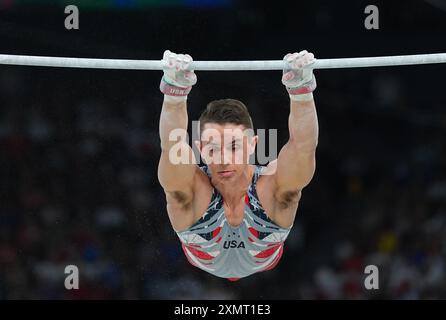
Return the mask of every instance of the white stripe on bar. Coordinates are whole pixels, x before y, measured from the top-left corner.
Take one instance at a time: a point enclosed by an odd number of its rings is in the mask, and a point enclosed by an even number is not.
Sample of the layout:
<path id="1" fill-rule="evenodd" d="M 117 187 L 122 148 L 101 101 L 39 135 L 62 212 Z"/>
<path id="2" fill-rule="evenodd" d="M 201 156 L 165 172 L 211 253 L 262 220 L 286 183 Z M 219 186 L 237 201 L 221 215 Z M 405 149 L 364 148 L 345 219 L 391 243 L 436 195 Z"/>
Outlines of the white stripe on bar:
<path id="1" fill-rule="evenodd" d="M 0 64 L 30 66 L 53 67 L 83 68 L 104 69 L 148 70 L 162 70 L 162 64 L 160 60 L 131 60 L 109 59 L 73 58 L 36 56 L 10 55 L 0 54 Z M 374 57 L 354 58 L 328 59 L 317 59 L 315 63 L 309 67 L 315 69 L 325 69 L 348 68 L 369 67 L 392 66 L 425 64 L 446 63 L 446 53 L 440 53 L 436 54 L 428 54 Z M 196 61 L 192 62 L 191 69 L 199 71 L 236 71 L 259 70 L 282 70 L 284 66 L 283 60 L 270 60 L 268 61 Z"/>

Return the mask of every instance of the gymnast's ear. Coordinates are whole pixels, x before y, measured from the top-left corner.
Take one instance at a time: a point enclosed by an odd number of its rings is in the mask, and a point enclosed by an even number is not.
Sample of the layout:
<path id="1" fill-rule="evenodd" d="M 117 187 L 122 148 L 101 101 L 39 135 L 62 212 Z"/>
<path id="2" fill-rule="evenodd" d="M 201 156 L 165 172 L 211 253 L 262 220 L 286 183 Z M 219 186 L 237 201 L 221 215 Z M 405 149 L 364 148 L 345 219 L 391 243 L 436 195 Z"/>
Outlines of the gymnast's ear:
<path id="1" fill-rule="evenodd" d="M 195 146 L 197 149 L 197 150 L 201 152 L 201 146 L 202 148 L 201 141 L 199 140 L 195 140 L 194 142 Z"/>
<path id="2" fill-rule="evenodd" d="M 248 142 L 249 140 L 248 149 L 248 154 L 250 155 L 254 153 L 255 151 L 256 146 L 258 141 L 258 135 L 252 135 L 254 136 L 250 136 Z"/>
<path id="3" fill-rule="evenodd" d="M 255 147 L 257 145 L 258 141 L 258 135 L 254 135 L 256 136 L 251 137 L 251 145 L 253 145 Z"/>
<path id="4" fill-rule="evenodd" d="M 248 154 L 252 154 L 255 150 L 258 140 L 258 135 L 255 135 L 255 133 L 253 129 L 251 128 L 249 128 L 244 130 L 244 134 L 247 138 L 248 144 Z"/>

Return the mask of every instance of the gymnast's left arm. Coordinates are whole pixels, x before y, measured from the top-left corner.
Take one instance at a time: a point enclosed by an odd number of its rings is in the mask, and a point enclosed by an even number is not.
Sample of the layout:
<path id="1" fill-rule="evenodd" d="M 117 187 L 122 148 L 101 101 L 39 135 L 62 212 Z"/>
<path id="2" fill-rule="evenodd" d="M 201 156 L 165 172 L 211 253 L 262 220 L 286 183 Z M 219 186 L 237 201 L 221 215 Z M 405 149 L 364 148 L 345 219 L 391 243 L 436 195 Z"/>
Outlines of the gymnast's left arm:
<path id="1" fill-rule="evenodd" d="M 281 202 L 293 200 L 292 194 L 297 194 L 305 187 L 309 184 L 313 177 L 316 165 L 316 159 L 315 155 L 318 142 L 318 122 L 315 104 L 313 97 L 313 92 L 316 87 L 316 82 L 312 68 L 302 68 L 310 65 L 315 62 L 314 54 L 303 51 L 298 53 L 288 54 L 284 57 L 284 62 L 287 67 L 283 73 L 282 82 L 286 87 L 290 97 L 290 111 L 288 120 L 289 132 L 289 139 L 279 153 L 275 169 L 276 197 Z"/>

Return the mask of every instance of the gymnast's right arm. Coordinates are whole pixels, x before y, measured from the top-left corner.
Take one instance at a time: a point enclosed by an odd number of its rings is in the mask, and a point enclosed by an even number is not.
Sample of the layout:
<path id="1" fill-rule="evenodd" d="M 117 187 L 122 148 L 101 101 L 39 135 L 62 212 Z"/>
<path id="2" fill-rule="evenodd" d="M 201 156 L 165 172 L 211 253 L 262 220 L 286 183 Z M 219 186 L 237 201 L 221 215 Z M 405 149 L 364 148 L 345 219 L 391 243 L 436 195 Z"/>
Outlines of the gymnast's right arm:
<path id="1" fill-rule="evenodd" d="M 172 206 L 170 212 L 189 206 L 193 197 L 193 182 L 197 167 L 193 152 L 187 141 L 187 129 L 188 119 L 186 102 L 188 93 L 196 82 L 196 76 L 193 71 L 187 71 L 188 65 L 192 62 L 192 58 L 188 55 L 175 54 L 169 51 L 165 51 L 162 62 L 164 73 L 160 86 L 161 93 L 164 93 L 164 100 L 161 113 L 159 130 L 161 143 L 161 156 L 158 169 L 158 179 L 166 194 L 167 200 L 167 207 Z"/>

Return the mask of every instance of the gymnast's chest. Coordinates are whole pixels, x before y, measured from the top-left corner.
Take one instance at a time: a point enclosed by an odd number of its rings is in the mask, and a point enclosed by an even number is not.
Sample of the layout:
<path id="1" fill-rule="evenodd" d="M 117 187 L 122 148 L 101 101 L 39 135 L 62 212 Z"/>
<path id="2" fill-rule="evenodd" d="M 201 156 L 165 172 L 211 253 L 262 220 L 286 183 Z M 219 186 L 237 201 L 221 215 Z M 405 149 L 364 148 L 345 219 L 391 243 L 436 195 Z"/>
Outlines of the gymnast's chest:
<path id="1" fill-rule="evenodd" d="M 232 249 L 247 249 L 247 241 L 249 241 L 248 236 L 248 231 L 246 226 L 243 222 L 238 226 L 235 227 L 230 225 L 227 221 L 225 221 L 220 234 L 220 241 L 218 241 L 220 248 L 225 250 Z"/>

